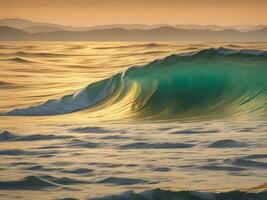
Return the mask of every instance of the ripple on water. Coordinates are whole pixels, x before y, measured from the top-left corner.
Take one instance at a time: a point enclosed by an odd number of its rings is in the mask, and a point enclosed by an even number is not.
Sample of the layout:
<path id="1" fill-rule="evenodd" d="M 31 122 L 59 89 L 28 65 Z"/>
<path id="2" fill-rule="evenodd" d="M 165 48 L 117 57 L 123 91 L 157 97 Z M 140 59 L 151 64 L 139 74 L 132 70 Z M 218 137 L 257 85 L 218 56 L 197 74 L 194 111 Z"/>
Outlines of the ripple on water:
<path id="1" fill-rule="evenodd" d="M 78 128 L 70 129 L 70 131 L 81 133 L 103 133 L 112 132 L 109 130 L 105 129 L 101 127 L 80 127 Z"/>
<path id="2" fill-rule="evenodd" d="M 137 143 L 133 143 L 122 145 L 119 147 L 122 149 L 167 149 L 184 148 L 189 148 L 194 146 L 193 144 L 185 143 L 175 143 L 161 142 L 153 143 L 139 142 L 135 142 Z"/>
<path id="3" fill-rule="evenodd" d="M 230 164 L 243 167 L 249 167 L 260 168 L 267 169 L 267 163 L 258 161 L 255 161 L 247 159 L 237 158 L 233 158 L 235 159 L 225 159 L 224 162 Z"/>
<path id="4" fill-rule="evenodd" d="M 235 140 L 229 139 L 225 139 L 223 140 L 219 140 L 210 144 L 208 147 L 213 148 L 234 148 L 247 147 L 248 145 L 246 143 Z"/>
<path id="5" fill-rule="evenodd" d="M 125 178 L 119 177 L 109 177 L 107 178 L 106 178 L 102 180 L 98 181 L 98 183 L 112 184 L 119 185 L 129 185 L 142 184 L 148 182 L 142 179 Z"/>

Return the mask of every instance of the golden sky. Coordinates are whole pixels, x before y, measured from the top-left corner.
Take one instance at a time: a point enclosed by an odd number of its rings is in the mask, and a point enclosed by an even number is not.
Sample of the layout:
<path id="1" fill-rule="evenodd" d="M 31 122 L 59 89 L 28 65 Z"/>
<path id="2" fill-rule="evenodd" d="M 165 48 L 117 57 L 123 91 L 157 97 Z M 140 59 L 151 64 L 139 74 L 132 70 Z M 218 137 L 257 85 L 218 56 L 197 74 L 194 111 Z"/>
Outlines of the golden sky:
<path id="1" fill-rule="evenodd" d="M 0 18 L 23 18 L 35 21 L 50 22 L 76 26 L 87 26 L 105 24 L 120 24 L 124 23 L 129 24 L 137 23 L 148 24 L 157 24 L 161 23 L 178 24 L 211 24 L 226 25 L 249 24 L 267 24 L 267 0 L 0 0 Z"/>

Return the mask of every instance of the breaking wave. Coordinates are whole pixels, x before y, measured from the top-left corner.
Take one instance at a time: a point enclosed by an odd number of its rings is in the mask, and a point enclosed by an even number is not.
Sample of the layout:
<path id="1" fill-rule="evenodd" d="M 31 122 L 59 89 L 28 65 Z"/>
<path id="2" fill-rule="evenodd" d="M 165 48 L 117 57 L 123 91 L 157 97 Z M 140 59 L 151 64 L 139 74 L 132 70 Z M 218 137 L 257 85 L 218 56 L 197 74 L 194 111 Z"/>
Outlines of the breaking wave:
<path id="1" fill-rule="evenodd" d="M 135 66 L 104 80 L 97 82 L 91 84 L 82 90 L 74 94 L 64 96 L 56 100 L 50 100 L 43 104 L 21 109 L 15 109 L 4 114 L 7 115 L 38 116 L 65 114 L 78 111 L 82 111 L 96 117 L 117 118 L 154 119 L 158 120 L 167 119 L 206 119 L 240 117 L 257 117 L 261 118 L 267 116 L 267 52 L 256 50 L 238 50 L 222 48 L 212 48 L 189 53 L 175 55 L 171 55 L 165 58 L 154 61 L 143 66 Z"/>

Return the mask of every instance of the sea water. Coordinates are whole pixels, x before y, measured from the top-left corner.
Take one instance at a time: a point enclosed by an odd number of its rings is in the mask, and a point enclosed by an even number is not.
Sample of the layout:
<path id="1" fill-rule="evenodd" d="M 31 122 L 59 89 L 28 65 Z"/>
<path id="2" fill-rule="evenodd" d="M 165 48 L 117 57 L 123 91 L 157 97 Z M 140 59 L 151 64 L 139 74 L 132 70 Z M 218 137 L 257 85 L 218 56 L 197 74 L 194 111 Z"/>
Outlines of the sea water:
<path id="1" fill-rule="evenodd" d="M 159 42 L 155 43 L 115 42 L 0 42 L 0 193 L 2 199 L 69 199 L 206 199 L 267 199 L 266 187 L 267 177 L 267 122 L 267 43 L 191 43 Z"/>

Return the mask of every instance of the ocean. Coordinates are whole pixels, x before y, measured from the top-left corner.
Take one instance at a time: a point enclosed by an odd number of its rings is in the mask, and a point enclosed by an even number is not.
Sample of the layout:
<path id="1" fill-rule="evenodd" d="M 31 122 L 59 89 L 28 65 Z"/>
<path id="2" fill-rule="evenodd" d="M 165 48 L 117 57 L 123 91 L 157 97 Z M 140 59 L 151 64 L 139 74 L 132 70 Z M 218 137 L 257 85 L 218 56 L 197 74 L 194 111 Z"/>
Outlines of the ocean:
<path id="1" fill-rule="evenodd" d="M 171 200 L 267 200 L 267 43 L 215 43 L 141 42 L 0 42 L 0 199 L 58 199 Z"/>

